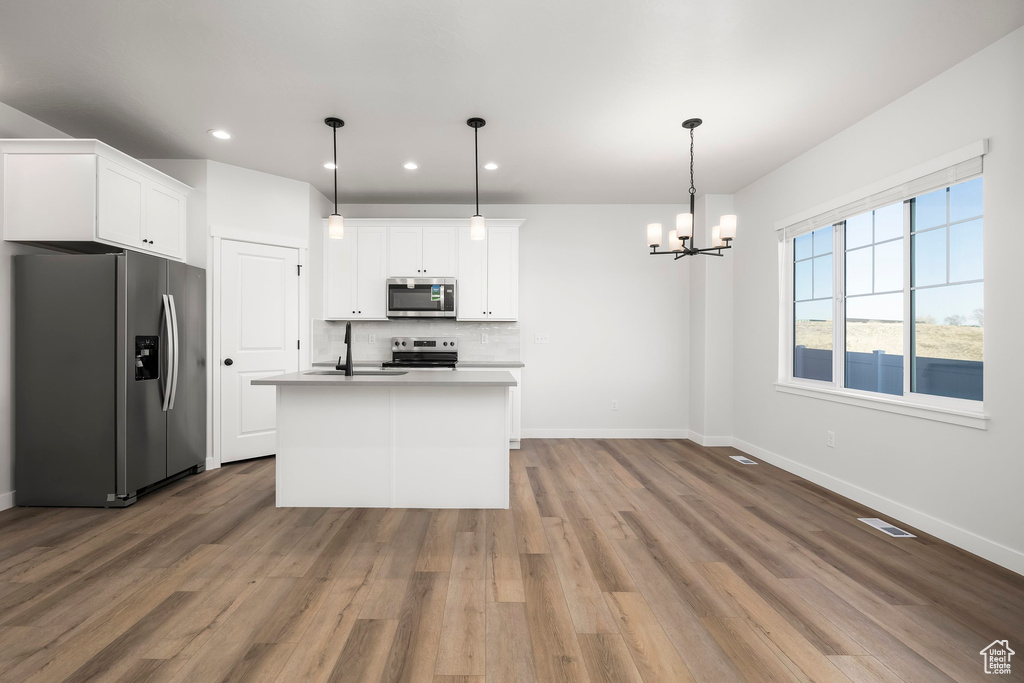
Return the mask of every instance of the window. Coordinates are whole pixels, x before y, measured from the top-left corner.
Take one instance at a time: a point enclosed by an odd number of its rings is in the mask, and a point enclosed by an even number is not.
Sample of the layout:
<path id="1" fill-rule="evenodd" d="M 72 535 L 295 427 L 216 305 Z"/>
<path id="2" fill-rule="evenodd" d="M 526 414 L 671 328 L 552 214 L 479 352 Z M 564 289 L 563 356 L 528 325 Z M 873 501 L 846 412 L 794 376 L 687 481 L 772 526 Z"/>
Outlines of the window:
<path id="1" fill-rule="evenodd" d="M 845 245 L 845 386 L 850 388 L 899 395 L 903 394 L 904 312 L 904 273 L 903 262 L 904 232 L 903 204 L 898 202 L 848 219 L 843 223 Z"/>
<path id="2" fill-rule="evenodd" d="M 980 176 L 898 201 L 881 196 L 859 204 L 876 207 L 869 210 L 840 211 L 828 216 L 828 224 L 809 222 L 787 247 L 792 255 L 792 378 L 821 382 L 838 389 L 909 398 L 932 396 L 981 402 L 983 395 L 983 255 L 982 180 Z"/>
<path id="3" fill-rule="evenodd" d="M 927 194 L 910 200 L 911 266 L 912 355 L 911 392 L 976 400 L 983 400 L 983 361 L 982 356 L 984 319 L 982 233 L 982 178 L 977 179 Z"/>
<path id="4" fill-rule="evenodd" d="M 793 372 L 795 377 L 827 381 L 832 381 L 833 349 L 833 228 L 828 226 L 794 239 L 794 343 Z"/>

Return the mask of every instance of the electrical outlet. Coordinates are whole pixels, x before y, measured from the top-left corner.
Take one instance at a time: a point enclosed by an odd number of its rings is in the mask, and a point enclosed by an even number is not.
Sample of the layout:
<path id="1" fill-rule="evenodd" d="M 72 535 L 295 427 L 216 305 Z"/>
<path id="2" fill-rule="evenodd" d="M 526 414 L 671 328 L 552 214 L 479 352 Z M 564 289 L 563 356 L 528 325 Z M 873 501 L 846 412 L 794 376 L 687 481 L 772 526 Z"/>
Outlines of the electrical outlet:
<path id="1" fill-rule="evenodd" d="M 377 342 L 377 335 L 375 334 L 369 334 L 368 337 L 368 343 L 373 344 Z"/>
<path id="2" fill-rule="evenodd" d="M 618 409 L 618 401 L 613 399 L 612 401 L 611 399 L 611 410 L 613 411 L 617 411 Z"/>
<path id="3" fill-rule="evenodd" d="M 484 344 L 488 343 L 488 334 L 482 332 L 481 337 L 481 343 Z"/>
<path id="4" fill-rule="evenodd" d="M 827 431 L 827 436 L 826 443 L 827 447 L 835 448 L 835 431 Z"/>
<path id="5" fill-rule="evenodd" d="M 536 333 L 534 343 L 537 344 L 550 344 L 550 333 Z"/>

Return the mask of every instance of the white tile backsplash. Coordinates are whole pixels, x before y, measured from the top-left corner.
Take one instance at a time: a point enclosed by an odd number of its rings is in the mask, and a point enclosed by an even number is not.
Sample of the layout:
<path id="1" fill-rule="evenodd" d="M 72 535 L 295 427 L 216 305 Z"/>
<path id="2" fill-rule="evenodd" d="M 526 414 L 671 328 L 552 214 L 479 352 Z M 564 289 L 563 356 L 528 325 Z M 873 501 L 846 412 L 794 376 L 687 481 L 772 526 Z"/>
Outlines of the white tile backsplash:
<path id="1" fill-rule="evenodd" d="M 521 339 L 519 322 L 463 322 L 450 320 L 436 321 L 422 320 L 394 321 L 353 321 L 353 359 L 358 360 L 391 360 L 391 338 L 399 336 L 437 337 L 445 336 L 458 338 L 460 361 L 520 361 Z M 336 321 L 312 320 L 312 362 L 335 361 L 346 352 L 344 343 L 345 323 Z M 368 341 L 369 335 L 376 335 L 376 341 L 372 344 Z M 481 335 L 487 335 L 487 343 L 481 343 Z"/>

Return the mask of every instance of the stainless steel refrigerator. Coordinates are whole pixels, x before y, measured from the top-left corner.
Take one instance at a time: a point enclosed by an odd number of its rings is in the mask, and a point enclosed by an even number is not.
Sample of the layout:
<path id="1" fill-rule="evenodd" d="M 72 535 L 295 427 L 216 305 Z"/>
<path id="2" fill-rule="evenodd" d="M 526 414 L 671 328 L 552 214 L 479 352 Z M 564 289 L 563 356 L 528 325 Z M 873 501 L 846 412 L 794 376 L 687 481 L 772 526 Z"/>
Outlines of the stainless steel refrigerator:
<path id="1" fill-rule="evenodd" d="M 205 271 L 177 262 L 128 251 L 115 254 L 68 254 L 14 256 L 14 331 L 15 503 L 23 506 L 125 506 L 135 502 L 138 495 L 178 476 L 205 469 L 206 435 L 206 392 Z"/>

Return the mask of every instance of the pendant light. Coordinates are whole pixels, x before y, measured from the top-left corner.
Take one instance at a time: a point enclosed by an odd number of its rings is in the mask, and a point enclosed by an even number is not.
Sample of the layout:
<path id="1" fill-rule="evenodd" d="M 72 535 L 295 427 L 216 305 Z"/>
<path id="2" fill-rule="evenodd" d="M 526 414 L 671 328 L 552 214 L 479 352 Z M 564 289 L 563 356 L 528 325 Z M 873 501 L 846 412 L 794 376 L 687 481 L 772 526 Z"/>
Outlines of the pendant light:
<path id="1" fill-rule="evenodd" d="M 676 216 L 676 229 L 669 232 L 669 251 L 657 251 L 662 244 L 662 223 L 652 223 L 647 225 L 647 240 L 651 255 L 674 255 L 674 260 L 688 256 L 699 254 L 713 256 L 723 256 L 722 249 L 731 249 L 731 242 L 736 236 L 737 219 L 735 215 L 721 215 L 719 224 L 712 228 L 711 247 L 703 249 L 696 247 L 694 233 L 695 188 L 694 183 L 694 129 L 702 124 L 702 119 L 694 118 L 683 122 L 682 127 L 689 130 L 690 138 L 690 166 L 689 213 L 681 213 Z M 689 239 L 690 246 L 685 245 Z"/>
<path id="2" fill-rule="evenodd" d="M 471 217 L 470 226 L 470 240 L 481 240 L 485 239 L 485 218 L 480 214 L 479 203 L 479 172 L 478 149 L 478 130 L 487 123 L 483 118 L 474 117 L 467 120 L 467 125 L 474 129 L 474 161 L 476 185 L 476 213 Z"/>
<path id="3" fill-rule="evenodd" d="M 344 235 L 344 218 L 338 213 L 337 148 L 337 129 L 345 125 L 342 119 L 334 117 L 329 117 L 324 120 L 325 124 L 333 129 L 334 156 L 333 159 L 334 183 L 334 199 L 335 211 L 329 216 L 328 225 L 328 234 L 331 239 L 343 239 Z"/>

